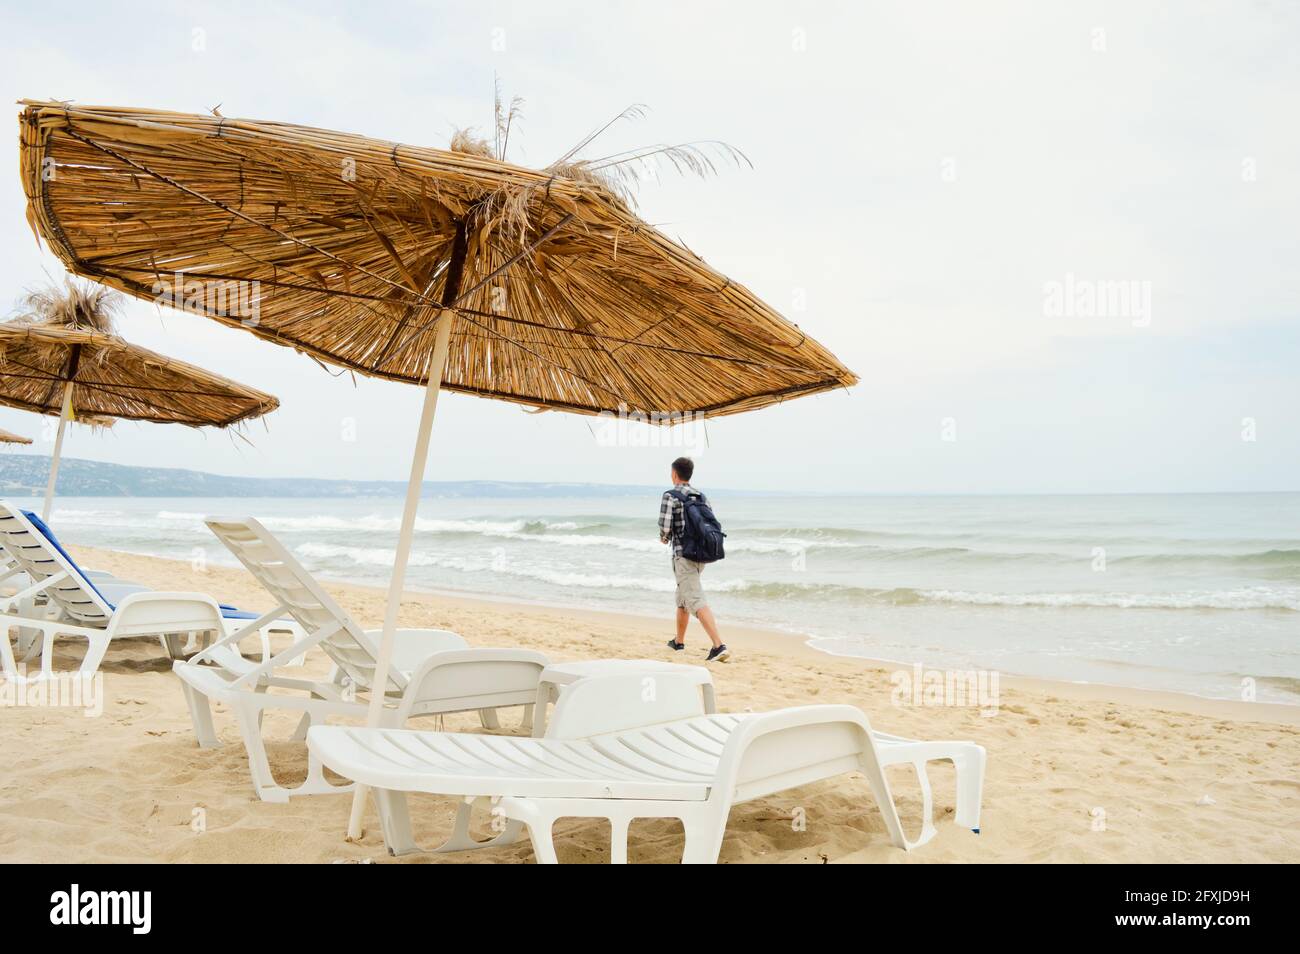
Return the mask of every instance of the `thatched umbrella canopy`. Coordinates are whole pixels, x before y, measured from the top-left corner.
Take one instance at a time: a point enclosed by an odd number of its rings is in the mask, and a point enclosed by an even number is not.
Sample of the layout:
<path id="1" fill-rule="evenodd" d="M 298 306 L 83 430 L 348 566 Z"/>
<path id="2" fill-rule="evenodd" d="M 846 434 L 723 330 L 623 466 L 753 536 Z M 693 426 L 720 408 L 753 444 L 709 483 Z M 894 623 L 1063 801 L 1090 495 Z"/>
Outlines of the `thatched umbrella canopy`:
<path id="1" fill-rule="evenodd" d="M 12 443 L 29 445 L 33 443 L 32 439 L 13 433 L 0 427 L 0 442 L 7 443 Z"/>
<path id="2" fill-rule="evenodd" d="M 228 427 L 277 409 L 278 398 L 200 367 L 162 355 L 132 343 L 112 333 L 94 328 L 13 321 L 0 323 L 0 404 L 54 416 L 61 412 L 66 382 L 73 382 L 72 412 L 74 420 L 98 423 L 121 419 L 203 427 Z"/>
<path id="3" fill-rule="evenodd" d="M 288 124 L 144 110 L 27 101 L 21 119 L 21 169 L 32 227 L 71 269 L 139 297 L 170 302 L 366 375 L 427 385 L 400 531 L 370 704 L 370 724 L 379 720 L 439 387 L 543 408 L 588 413 L 635 411 L 655 420 L 739 412 L 856 383 L 856 377 L 832 354 L 749 292 L 633 214 L 624 184 L 634 153 L 588 162 L 573 158 L 595 135 L 541 171 L 504 161 L 510 126 L 498 107 L 497 149 L 459 133 L 448 150 L 415 147 Z M 652 151 L 697 171 L 708 159 L 679 146 Z M 358 835 L 364 795 L 359 788 L 349 831 Z M 231 312 L 228 283 L 233 283 L 244 309 Z M 205 291 L 227 288 L 223 306 Z"/>
<path id="4" fill-rule="evenodd" d="M 564 160 L 540 171 L 509 164 L 464 136 L 457 151 L 415 147 L 282 123 L 131 109 L 29 101 L 21 118 L 21 167 L 31 222 L 69 269 L 151 301 L 194 283 L 184 307 L 363 374 L 419 384 L 428 378 L 439 305 L 455 305 L 442 387 L 541 407 L 591 413 L 610 411 L 732 413 L 855 383 L 857 378 L 829 352 L 749 292 L 634 215 L 606 166 Z M 230 282 L 256 284 L 257 321 L 213 304 L 204 291 Z"/>
<path id="5" fill-rule="evenodd" d="M 117 419 L 183 424 L 194 427 L 227 427 L 273 411 L 280 404 L 275 397 L 194 365 L 166 357 L 122 339 L 113 333 L 112 318 L 117 293 L 102 287 L 68 283 L 65 289 L 50 288 L 26 296 L 27 313 L 0 325 L 0 404 L 60 417 L 45 505 L 46 517 L 52 500 L 65 424 L 70 420 L 97 426 L 110 426 Z"/>

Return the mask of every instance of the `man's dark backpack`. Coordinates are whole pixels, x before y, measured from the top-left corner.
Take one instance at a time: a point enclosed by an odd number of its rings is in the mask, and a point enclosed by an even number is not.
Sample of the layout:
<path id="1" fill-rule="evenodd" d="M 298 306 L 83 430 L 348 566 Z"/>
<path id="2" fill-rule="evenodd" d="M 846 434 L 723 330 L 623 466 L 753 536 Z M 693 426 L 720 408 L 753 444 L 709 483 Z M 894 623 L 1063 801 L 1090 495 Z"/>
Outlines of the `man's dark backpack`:
<path id="1" fill-rule="evenodd" d="M 723 540 L 726 536 L 704 495 L 692 495 L 676 490 L 668 492 L 681 503 L 683 508 L 683 528 L 681 540 L 682 557 L 700 563 L 709 563 L 721 560 L 725 557 Z"/>

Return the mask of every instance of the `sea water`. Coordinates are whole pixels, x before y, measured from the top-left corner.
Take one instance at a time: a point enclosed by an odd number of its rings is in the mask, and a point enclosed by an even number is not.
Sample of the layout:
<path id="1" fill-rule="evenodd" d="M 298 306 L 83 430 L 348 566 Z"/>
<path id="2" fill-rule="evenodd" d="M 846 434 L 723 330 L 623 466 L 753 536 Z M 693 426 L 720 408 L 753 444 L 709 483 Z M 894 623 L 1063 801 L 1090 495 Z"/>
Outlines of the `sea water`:
<path id="1" fill-rule="evenodd" d="M 1050 678 L 1182 691 L 1214 697 L 1300 703 L 1300 494 L 1048 496 L 822 496 L 718 494 L 710 497 L 727 533 L 727 558 L 705 570 L 705 587 L 725 634 L 727 623 L 755 624 L 805 635 L 822 651 L 942 668 L 985 669 Z M 657 539 L 658 494 L 634 494 L 623 497 L 427 498 L 422 502 L 408 579 L 410 588 L 658 616 L 670 633 L 673 581 L 667 549 Z M 390 572 L 401 506 L 398 499 L 63 498 L 57 501 L 51 524 L 69 542 L 181 559 L 235 564 L 201 523 L 205 514 L 257 516 L 313 572 L 324 577 L 383 586 Z"/>

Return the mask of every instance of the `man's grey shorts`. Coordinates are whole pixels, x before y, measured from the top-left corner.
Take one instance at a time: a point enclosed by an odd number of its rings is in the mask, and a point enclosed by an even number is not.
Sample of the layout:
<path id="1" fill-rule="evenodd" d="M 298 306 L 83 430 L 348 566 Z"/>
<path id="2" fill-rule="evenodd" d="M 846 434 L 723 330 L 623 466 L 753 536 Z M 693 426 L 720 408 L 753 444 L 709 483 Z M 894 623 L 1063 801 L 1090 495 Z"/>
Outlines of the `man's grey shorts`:
<path id="1" fill-rule="evenodd" d="M 701 583 L 701 574 L 704 564 L 690 560 L 675 554 L 672 559 L 673 570 L 676 582 L 676 606 L 685 609 L 692 615 L 698 615 L 699 610 L 707 607 Z"/>

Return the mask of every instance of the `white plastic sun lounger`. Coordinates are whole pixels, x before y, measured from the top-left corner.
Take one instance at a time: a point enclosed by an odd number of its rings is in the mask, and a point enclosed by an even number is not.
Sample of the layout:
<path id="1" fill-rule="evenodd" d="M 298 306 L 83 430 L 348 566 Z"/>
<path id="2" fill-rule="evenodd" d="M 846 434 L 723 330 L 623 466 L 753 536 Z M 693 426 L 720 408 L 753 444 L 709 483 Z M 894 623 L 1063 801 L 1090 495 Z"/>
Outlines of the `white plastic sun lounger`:
<path id="1" fill-rule="evenodd" d="M 17 611 L 20 615 L 29 616 L 39 614 L 50 615 L 48 599 L 42 594 L 21 595 L 34 585 L 24 569 L 0 545 L 0 603 L 7 611 Z M 17 660 L 26 662 L 40 651 L 42 632 L 38 629 L 19 627 L 11 651 Z M 111 574 L 83 569 L 87 578 L 99 584 L 111 580 Z"/>
<path id="2" fill-rule="evenodd" d="M 208 700 L 216 699 L 229 705 L 237 718 L 257 793 L 263 800 L 283 802 L 292 796 L 349 791 L 352 784 L 336 785 L 327 780 L 318 761 L 310 757 L 306 781 L 291 789 L 274 781 L 261 732 L 262 713 L 272 707 L 303 713 L 293 739 L 302 740 L 313 723 L 334 715 L 365 718 L 377 660 L 377 633 L 363 631 L 279 542 L 254 518 L 207 518 L 206 524 L 277 601 L 275 613 L 286 613 L 300 625 L 304 634 L 286 649 L 260 663 L 252 663 L 234 650 L 237 634 L 219 640 L 187 662 L 179 661 L 172 666 L 182 682 L 200 746 L 218 746 Z M 436 630 L 398 630 L 386 693 L 398 705 L 387 713 L 389 724 L 398 725 L 413 716 L 478 711 L 485 727 L 498 728 L 496 708 L 523 705 L 526 725 L 530 723 L 539 677 L 549 660 L 541 653 L 518 649 L 471 649 L 458 634 Z M 333 671 L 326 681 L 284 676 L 279 670 L 318 645 L 333 663 Z M 268 689 L 297 691 L 292 696 Z"/>
<path id="3" fill-rule="evenodd" d="M 922 742 L 873 733 L 863 712 L 851 706 L 827 705 L 785 709 L 761 714 L 703 715 L 698 684 L 668 673 L 657 678 L 654 699 L 646 702 L 642 675 L 593 676 L 564 688 L 545 739 L 394 729 L 326 726 L 311 728 L 307 741 L 314 756 L 335 772 L 373 788 L 388 850 L 395 855 L 416 851 L 405 793 L 418 792 L 458 796 L 463 800 L 452 839 L 438 851 L 511 844 L 526 824 L 538 863 L 556 863 L 551 827 L 559 817 L 601 817 L 611 821 L 611 861 L 626 863 L 628 825 L 637 817 L 677 817 L 685 829 L 684 863 L 716 863 L 731 805 L 847 773 L 862 773 L 871 789 L 893 845 L 910 851 L 933 838 L 932 795 L 924 765 L 931 760 L 951 760 L 957 768 L 956 824 L 979 832 L 985 749 L 970 742 Z M 915 841 L 905 836 L 883 768 L 900 762 L 915 766 L 923 794 L 923 823 Z M 508 823 L 496 838 L 477 844 L 468 835 L 468 808 L 475 798 L 489 798 Z"/>
<path id="4" fill-rule="evenodd" d="M 0 604 L 7 604 L 10 610 L 16 609 L 23 616 L 38 614 L 63 616 L 57 605 L 52 606 L 44 592 L 20 597 L 23 592 L 30 589 L 34 583 L 18 561 L 11 557 L 0 542 Z M 80 571 L 108 600 L 117 601 L 130 593 L 144 591 L 148 588 L 134 581 L 121 579 L 111 572 L 79 566 Z M 17 658 L 26 662 L 40 651 L 42 634 L 40 630 L 25 627 L 19 629 L 16 644 Z M 47 526 L 38 521 L 37 528 Z"/>
<path id="5" fill-rule="evenodd" d="M 29 579 L 30 585 L 0 600 L 0 658 L 6 678 L 18 682 L 52 677 L 54 639 L 63 635 L 87 640 L 87 649 L 78 670 L 84 675 L 94 674 L 113 638 L 156 636 L 173 659 L 182 655 L 186 639 L 197 634 L 225 635 L 231 627 L 252 621 L 257 625 L 243 628 L 248 633 L 274 620 L 221 605 L 206 594 L 187 592 L 157 592 L 110 578 L 93 579 L 80 568 L 38 516 L 0 500 L 0 548 Z M 32 678 L 21 672 L 8 633 L 14 628 L 20 632 L 18 648 L 25 661 L 40 652 L 40 674 Z M 37 613 L 32 598 L 43 594 L 49 604 Z"/>

